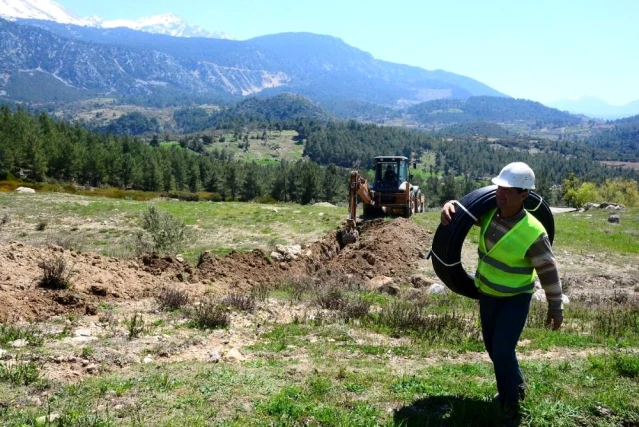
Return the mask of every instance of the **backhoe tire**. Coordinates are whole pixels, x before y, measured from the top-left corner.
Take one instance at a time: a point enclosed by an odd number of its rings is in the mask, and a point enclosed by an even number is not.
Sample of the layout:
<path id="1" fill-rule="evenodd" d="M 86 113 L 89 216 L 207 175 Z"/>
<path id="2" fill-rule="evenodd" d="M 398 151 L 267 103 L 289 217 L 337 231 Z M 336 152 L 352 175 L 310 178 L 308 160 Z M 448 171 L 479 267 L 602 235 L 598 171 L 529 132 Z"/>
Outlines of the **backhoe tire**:
<path id="1" fill-rule="evenodd" d="M 405 218 L 410 218 L 412 214 L 412 206 L 408 205 L 410 206 L 406 206 L 403 208 L 403 212 L 402 216 Z"/>
<path id="2" fill-rule="evenodd" d="M 475 299 L 479 299 L 479 294 L 475 285 L 473 277 L 468 274 L 460 262 L 462 245 L 469 231 L 476 221 L 458 205 L 451 223 L 447 226 L 439 225 L 434 236 L 430 255 L 435 273 L 449 289 L 461 295 Z M 497 187 L 493 185 L 481 188 L 470 193 L 463 197 L 459 202 L 463 206 L 476 218 L 480 217 L 491 209 L 496 208 L 495 195 Z M 551 244 L 554 240 L 555 228 L 554 219 L 550 208 L 538 193 L 529 190 L 529 195 L 524 204 L 526 209 L 541 222 L 545 228 Z"/>

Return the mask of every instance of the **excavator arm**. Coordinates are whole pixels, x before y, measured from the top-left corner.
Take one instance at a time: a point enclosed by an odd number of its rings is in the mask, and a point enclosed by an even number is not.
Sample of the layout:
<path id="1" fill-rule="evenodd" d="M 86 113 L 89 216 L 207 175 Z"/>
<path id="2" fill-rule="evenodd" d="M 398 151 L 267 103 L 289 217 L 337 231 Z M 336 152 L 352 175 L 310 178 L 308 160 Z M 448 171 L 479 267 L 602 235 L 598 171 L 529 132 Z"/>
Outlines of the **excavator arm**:
<path id="1" fill-rule="evenodd" d="M 364 204 L 374 205 L 373 190 L 371 190 L 366 179 L 360 175 L 358 171 L 352 171 L 351 174 L 349 190 L 349 203 L 347 225 L 345 230 L 342 235 L 342 244 L 354 243 L 358 239 L 357 222 L 357 196 L 359 196 Z"/>

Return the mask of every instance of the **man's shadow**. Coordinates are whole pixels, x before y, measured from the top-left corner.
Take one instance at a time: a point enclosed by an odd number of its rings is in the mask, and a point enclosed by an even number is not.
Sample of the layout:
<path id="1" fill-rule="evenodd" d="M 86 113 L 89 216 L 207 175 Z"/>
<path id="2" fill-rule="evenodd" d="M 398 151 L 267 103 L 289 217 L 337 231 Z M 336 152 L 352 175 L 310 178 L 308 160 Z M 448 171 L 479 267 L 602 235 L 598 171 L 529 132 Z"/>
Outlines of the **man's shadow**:
<path id="1" fill-rule="evenodd" d="M 411 404 L 395 410 L 394 415 L 394 426 L 410 427 L 441 426 L 451 427 L 455 426 L 464 427 L 474 426 L 489 427 L 499 425 L 500 412 L 496 404 L 490 401 L 452 396 L 432 396 L 416 400 Z"/>

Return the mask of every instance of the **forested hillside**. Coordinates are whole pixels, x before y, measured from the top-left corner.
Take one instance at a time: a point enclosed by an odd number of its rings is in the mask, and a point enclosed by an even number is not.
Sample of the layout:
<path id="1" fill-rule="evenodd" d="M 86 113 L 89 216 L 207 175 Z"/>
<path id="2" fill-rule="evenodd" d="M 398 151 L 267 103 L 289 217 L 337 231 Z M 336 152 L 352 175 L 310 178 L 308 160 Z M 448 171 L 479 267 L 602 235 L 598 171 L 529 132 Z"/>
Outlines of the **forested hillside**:
<path id="1" fill-rule="evenodd" d="M 582 120 L 580 117 L 544 106 L 540 103 L 528 100 L 482 96 L 472 97 L 465 100 L 444 99 L 425 102 L 409 108 L 408 113 L 416 121 L 425 125 L 476 122 L 489 122 L 506 123 L 521 122 L 529 124 L 536 128 L 549 127 L 559 127 L 579 124 Z"/>
<path id="2" fill-rule="evenodd" d="M 235 129 L 245 126 L 284 121 L 303 118 L 327 121 L 332 115 L 313 102 L 306 98 L 292 94 L 282 94 L 277 96 L 265 99 L 257 98 L 250 98 L 238 103 L 234 106 L 222 109 L 211 114 L 204 109 L 196 107 L 177 110 L 174 114 L 174 119 L 179 129 L 186 133 L 196 132 L 211 128 L 220 129 Z"/>
<path id="3" fill-rule="evenodd" d="M 603 160 L 639 161 L 639 115 L 631 117 L 617 120 L 610 122 L 615 127 L 597 134 L 588 139 L 587 143 L 598 149 L 606 150 L 606 157 L 599 156 Z M 615 155 L 609 155 L 610 151 Z"/>
<path id="4" fill-rule="evenodd" d="M 494 123 L 486 122 L 471 122 L 467 123 L 463 123 L 451 125 L 445 127 L 436 132 L 436 135 L 443 136 L 457 136 L 459 137 L 464 136 L 471 137 L 475 136 L 496 137 L 506 137 L 513 136 L 513 133 L 509 131 L 502 126 Z"/>

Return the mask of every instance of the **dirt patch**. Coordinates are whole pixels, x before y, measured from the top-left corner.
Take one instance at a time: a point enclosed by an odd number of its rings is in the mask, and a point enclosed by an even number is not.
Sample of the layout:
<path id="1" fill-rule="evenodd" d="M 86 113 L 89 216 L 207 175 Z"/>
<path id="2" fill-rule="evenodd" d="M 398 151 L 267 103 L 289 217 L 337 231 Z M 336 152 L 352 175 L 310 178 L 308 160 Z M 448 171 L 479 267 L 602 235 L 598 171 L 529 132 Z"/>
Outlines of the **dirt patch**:
<path id="1" fill-rule="evenodd" d="M 295 275 L 349 277 L 358 282 L 365 282 L 376 276 L 388 276 L 399 282 L 407 282 L 423 257 L 423 251 L 431 245 L 432 234 L 408 219 L 398 218 L 389 221 L 381 219 L 365 222 L 360 228 L 360 239 L 355 243 L 342 248 L 339 242 L 339 230 L 328 233 L 321 240 L 303 245 L 301 253 L 291 257 L 286 261 L 277 261 L 268 254 L 258 249 L 245 253 L 233 252 L 227 256 L 219 257 L 206 253 L 202 255 L 197 266 L 192 266 L 178 257 L 149 256 L 138 259 L 123 260 L 94 254 L 70 251 L 54 245 L 34 246 L 13 242 L 0 245 L 0 319 L 15 318 L 42 320 L 52 316 L 70 312 L 90 313 L 99 302 L 115 300 L 139 299 L 151 296 L 162 286 L 183 282 L 189 283 L 200 292 L 205 291 L 216 294 L 246 291 L 259 284 L 273 285 Z M 73 272 L 71 290 L 55 291 L 39 288 L 38 283 L 43 274 L 39 262 L 56 258 L 63 258 Z"/>
<path id="2" fill-rule="evenodd" d="M 55 315 L 72 312 L 83 314 L 94 310 L 95 305 L 103 301 L 137 299 L 150 295 L 167 281 L 163 274 L 152 274 L 143 270 L 138 260 L 123 260 L 102 256 L 92 253 L 80 253 L 49 245 L 39 247 L 13 242 L 0 245 L 0 319 L 31 319 L 42 320 Z M 52 260 L 60 257 L 66 262 L 68 271 L 72 271 L 70 280 L 73 287 L 69 290 L 50 290 L 39 287 L 39 282 L 44 272 L 38 265 L 43 261 Z"/>

